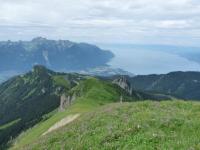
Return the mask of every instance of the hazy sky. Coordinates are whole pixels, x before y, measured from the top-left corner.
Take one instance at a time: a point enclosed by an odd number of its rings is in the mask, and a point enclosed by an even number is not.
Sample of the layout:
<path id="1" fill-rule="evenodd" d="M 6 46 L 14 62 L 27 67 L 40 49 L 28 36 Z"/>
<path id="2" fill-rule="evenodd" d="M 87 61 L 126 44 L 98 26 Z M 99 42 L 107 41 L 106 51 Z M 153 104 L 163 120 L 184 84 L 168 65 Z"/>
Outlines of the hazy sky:
<path id="1" fill-rule="evenodd" d="M 55 39 L 67 39 L 77 41 L 108 43 L 145 43 L 183 45 L 198 45 L 200 38 L 200 0 L 0 0 L 0 40 L 5 40 L 9 39 L 14 40 L 23 39 L 30 39 L 36 36 L 42 36 Z"/>

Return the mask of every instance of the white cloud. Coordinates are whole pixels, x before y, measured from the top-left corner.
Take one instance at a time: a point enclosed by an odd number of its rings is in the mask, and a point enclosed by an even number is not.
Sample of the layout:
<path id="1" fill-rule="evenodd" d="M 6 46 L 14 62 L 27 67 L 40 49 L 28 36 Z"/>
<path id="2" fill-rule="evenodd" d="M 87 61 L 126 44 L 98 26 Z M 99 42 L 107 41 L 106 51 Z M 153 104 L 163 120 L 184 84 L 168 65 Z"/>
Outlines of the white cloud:
<path id="1" fill-rule="evenodd" d="M 0 0 L 0 40 L 13 39 L 29 39 L 35 36 L 43 36 L 51 38 L 59 38 L 92 42 L 115 42 L 146 43 L 169 44 L 183 44 L 198 45 L 200 33 L 200 2 L 196 0 L 132 0 L 59 0 Z"/>
<path id="2" fill-rule="evenodd" d="M 192 26 L 191 25 L 189 22 L 190 21 L 182 20 L 165 20 L 163 21 L 157 22 L 156 26 L 159 28 L 174 29 L 184 29 Z"/>

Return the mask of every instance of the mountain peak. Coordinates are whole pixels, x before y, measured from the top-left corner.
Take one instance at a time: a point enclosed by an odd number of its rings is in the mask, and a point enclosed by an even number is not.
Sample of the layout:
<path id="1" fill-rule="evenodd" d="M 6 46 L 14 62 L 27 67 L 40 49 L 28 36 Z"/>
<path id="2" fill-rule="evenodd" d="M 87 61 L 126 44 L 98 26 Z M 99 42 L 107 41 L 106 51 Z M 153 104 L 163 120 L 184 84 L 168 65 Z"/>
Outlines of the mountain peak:
<path id="1" fill-rule="evenodd" d="M 46 70 L 48 69 L 44 66 L 40 65 L 36 65 L 33 67 L 33 71 Z"/>
<path id="2" fill-rule="evenodd" d="M 37 38 L 33 38 L 32 41 L 32 42 L 36 42 L 45 41 L 48 39 L 41 37 L 35 37 Z"/>
<path id="3" fill-rule="evenodd" d="M 39 75 L 50 75 L 54 74 L 54 72 L 48 69 L 44 66 L 40 65 L 35 65 L 32 70 L 33 73 Z"/>

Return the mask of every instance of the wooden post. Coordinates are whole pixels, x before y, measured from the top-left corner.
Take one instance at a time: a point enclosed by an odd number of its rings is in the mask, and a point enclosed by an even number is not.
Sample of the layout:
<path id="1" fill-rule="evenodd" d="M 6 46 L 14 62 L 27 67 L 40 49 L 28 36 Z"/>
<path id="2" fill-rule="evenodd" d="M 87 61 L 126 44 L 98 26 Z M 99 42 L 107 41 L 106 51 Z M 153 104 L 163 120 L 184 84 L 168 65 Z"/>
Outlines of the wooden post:
<path id="1" fill-rule="evenodd" d="M 120 99 L 120 103 L 123 103 L 123 89 L 121 87 L 121 94 Z M 122 75 L 121 79 L 123 83 L 124 81 L 124 77 Z"/>
<path id="2" fill-rule="evenodd" d="M 120 99 L 120 103 L 123 103 L 123 97 L 121 93 Z"/>

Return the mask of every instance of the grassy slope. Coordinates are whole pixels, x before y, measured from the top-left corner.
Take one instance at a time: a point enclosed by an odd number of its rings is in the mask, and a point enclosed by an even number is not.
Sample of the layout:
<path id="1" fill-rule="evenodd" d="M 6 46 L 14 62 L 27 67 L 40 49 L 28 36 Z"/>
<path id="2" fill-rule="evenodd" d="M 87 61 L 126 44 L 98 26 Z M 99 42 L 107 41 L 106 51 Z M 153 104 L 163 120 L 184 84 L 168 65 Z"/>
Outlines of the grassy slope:
<path id="1" fill-rule="evenodd" d="M 193 149 L 200 149 L 200 104 L 196 102 L 172 101 L 158 102 L 144 101 L 146 102 L 125 103 L 121 104 L 117 103 L 113 104 L 109 104 L 89 113 L 82 114 L 82 117 L 72 123 L 57 131 L 38 139 L 30 145 L 23 148 L 26 149 L 33 149 L 37 150 L 44 149 L 81 149 L 79 150 L 88 149 L 133 149 L 142 150 L 146 149 L 150 150 L 159 149 L 163 150 L 166 149 L 180 149 L 184 150 Z"/>
<path id="2" fill-rule="evenodd" d="M 18 123 L 21 119 L 17 119 L 15 120 L 1 126 L 0 127 L 0 131 L 8 128 L 13 126 Z"/>
<path id="3" fill-rule="evenodd" d="M 94 78 L 90 78 L 81 82 L 79 86 L 73 88 L 72 92 L 78 92 L 82 93 L 82 96 L 75 101 L 73 105 L 63 112 L 59 112 L 54 115 L 45 121 L 42 122 L 38 124 L 34 127 L 21 134 L 16 140 L 13 149 L 21 149 L 22 146 L 32 143 L 33 141 L 37 139 L 54 124 L 59 121 L 63 118 L 70 114 L 81 113 L 83 113 L 82 114 L 86 112 L 91 111 L 104 104 L 113 102 L 118 100 L 119 99 L 118 88 L 113 86 L 109 83 L 104 82 Z"/>
<path id="4" fill-rule="evenodd" d="M 34 127 L 23 133 L 17 138 L 14 145 L 11 149 L 62 149 L 63 147 L 66 149 L 90 149 L 88 148 L 97 149 L 114 149 L 118 148 L 123 149 L 146 149 L 188 149 L 192 147 L 196 148 L 200 148 L 198 144 L 200 142 L 199 138 L 200 134 L 200 118 L 198 117 L 200 114 L 200 104 L 193 102 L 174 101 L 160 102 L 141 102 L 118 104 L 119 103 L 112 104 L 107 104 L 119 101 L 119 89 L 109 83 L 103 82 L 93 78 L 83 81 L 70 92 L 77 93 L 75 92 L 81 93 L 81 97 L 77 99 L 72 106 L 68 108 L 65 112 L 58 112 L 48 119 L 38 124 Z M 82 113 L 81 117 L 77 120 L 63 128 L 47 135 L 43 137 L 40 136 L 57 122 L 63 118 L 70 114 L 74 114 L 76 113 Z M 106 104 L 108 105 L 99 108 L 99 107 Z"/>

